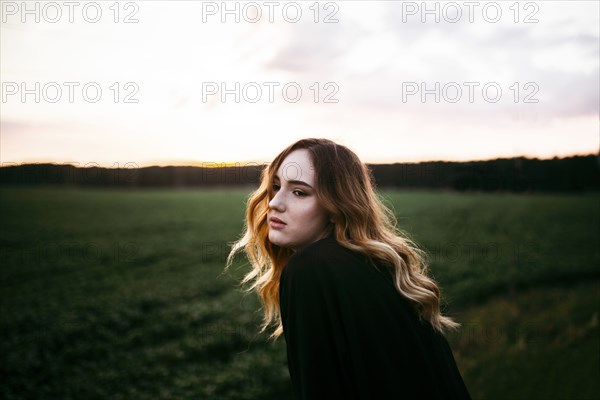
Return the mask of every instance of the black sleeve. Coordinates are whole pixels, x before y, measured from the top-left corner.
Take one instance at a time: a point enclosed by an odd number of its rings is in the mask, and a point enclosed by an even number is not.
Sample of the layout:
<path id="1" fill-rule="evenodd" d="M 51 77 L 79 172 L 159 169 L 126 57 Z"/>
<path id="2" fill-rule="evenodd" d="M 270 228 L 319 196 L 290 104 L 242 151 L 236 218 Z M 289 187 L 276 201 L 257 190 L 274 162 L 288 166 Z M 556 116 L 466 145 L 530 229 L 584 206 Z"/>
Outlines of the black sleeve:
<path id="1" fill-rule="evenodd" d="M 301 400 L 336 399 L 362 399 L 366 400 L 391 399 L 465 399 L 469 398 L 447 343 L 443 337 L 432 330 L 430 326 L 419 321 L 409 303 L 398 294 L 392 282 L 380 272 L 355 257 L 305 253 L 291 259 L 285 267 L 280 280 L 280 301 L 290 376 L 297 395 Z"/>
<path id="2" fill-rule="evenodd" d="M 286 265 L 281 279 L 280 296 L 282 319 L 287 348 L 288 364 L 292 382 L 300 399 L 354 399 L 354 393 L 348 356 L 347 342 L 344 337 L 342 316 L 340 310 L 340 304 L 334 293 L 330 283 L 319 269 L 319 265 L 305 261 L 303 265 L 292 261 Z"/>

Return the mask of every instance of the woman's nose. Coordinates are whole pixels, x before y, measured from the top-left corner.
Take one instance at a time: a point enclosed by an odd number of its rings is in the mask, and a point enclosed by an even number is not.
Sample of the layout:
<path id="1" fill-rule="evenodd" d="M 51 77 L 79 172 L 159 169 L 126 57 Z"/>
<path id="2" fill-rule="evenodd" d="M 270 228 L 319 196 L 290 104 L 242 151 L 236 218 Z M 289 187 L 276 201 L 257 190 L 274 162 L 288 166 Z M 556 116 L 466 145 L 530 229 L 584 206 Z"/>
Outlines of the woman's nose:
<path id="1" fill-rule="evenodd" d="M 280 192 L 276 192 L 273 197 L 270 201 L 268 205 L 269 205 L 269 208 L 273 209 L 277 209 L 278 211 L 282 211 L 283 205 L 281 198 L 279 195 Z"/>

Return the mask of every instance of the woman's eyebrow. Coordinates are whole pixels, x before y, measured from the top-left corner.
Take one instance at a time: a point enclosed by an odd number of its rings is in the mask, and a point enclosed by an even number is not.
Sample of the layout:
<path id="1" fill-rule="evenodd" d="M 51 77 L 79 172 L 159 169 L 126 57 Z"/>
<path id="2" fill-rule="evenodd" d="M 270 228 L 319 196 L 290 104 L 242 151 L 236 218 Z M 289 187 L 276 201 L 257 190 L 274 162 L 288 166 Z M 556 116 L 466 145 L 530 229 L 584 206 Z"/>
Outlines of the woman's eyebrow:
<path id="1" fill-rule="evenodd" d="M 288 184 L 297 185 L 302 185 L 308 187 L 308 188 L 313 189 L 312 186 L 305 182 L 298 180 L 287 180 Z M 280 179 L 276 173 L 274 177 L 274 178 L 278 180 L 280 180 Z"/>

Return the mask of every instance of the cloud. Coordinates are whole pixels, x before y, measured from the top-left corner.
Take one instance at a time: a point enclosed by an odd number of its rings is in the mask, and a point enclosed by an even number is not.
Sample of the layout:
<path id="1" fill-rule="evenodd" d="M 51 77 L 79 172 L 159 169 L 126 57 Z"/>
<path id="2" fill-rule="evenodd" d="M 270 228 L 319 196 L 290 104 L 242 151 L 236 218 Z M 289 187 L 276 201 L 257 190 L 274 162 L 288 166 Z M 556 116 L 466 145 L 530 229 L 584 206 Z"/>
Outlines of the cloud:
<path id="1" fill-rule="evenodd" d="M 599 102 L 599 63 L 598 2 L 538 2 L 537 24 L 513 23 L 509 2 L 502 2 L 503 20 L 495 24 L 482 20 L 479 12 L 476 22 L 422 22 L 419 14 L 403 21 L 403 2 L 338 2 L 337 23 L 315 23 L 308 8 L 312 3 L 303 3 L 305 18 L 295 24 L 278 19 L 274 24 L 264 19 L 257 23 L 221 23 L 217 15 L 208 23 L 202 23 L 199 3 L 140 2 L 140 23 L 131 25 L 108 23 L 102 25 L 18 24 L 2 25 L 2 77 L 9 81 L 98 81 L 106 93 L 101 102 L 89 104 L 81 100 L 54 104 L 13 101 L 2 105 L 2 154 L 34 154 L 56 154 L 91 154 L 101 151 L 117 159 L 192 157 L 251 158 L 247 153 L 257 139 L 267 143 L 254 153 L 267 157 L 292 139 L 310 132 L 321 132 L 354 143 L 374 160 L 384 143 L 390 161 L 401 146 L 402 157 L 454 157 L 468 147 L 478 146 L 491 156 L 495 147 L 522 149 L 530 153 L 550 147 L 535 141 L 552 124 L 552 138 L 559 138 L 562 129 L 584 129 L 570 149 L 580 149 L 598 129 L 588 122 L 598 117 Z M 207 82 L 224 83 L 230 90 L 237 83 L 262 82 L 279 81 L 275 103 L 222 102 L 218 94 L 203 102 L 202 84 Z M 450 97 L 458 84 L 463 93 L 460 101 L 453 103 L 444 98 L 438 104 L 431 93 L 421 102 L 421 92 L 406 98 L 407 83 L 431 90 L 437 84 Z M 117 81 L 122 85 L 133 80 L 139 87 L 137 104 L 114 103 L 110 87 Z M 313 102 L 312 83 L 318 82 L 322 101 L 327 81 L 337 83 L 339 103 Z M 291 81 L 301 84 L 305 96 L 297 103 L 282 101 L 280 87 Z M 496 103 L 483 99 L 482 87 L 489 82 L 501 86 L 502 98 Z M 476 82 L 475 101 L 468 101 L 469 89 L 464 82 Z M 30 138 L 46 136 L 46 147 Z M 522 102 L 530 94 L 538 103 Z M 237 139 L 236 149 L 226 147 Z M 513 96 L 518 88 L 519 98 L 516 103 Z"/>
<path id="2" fill-rule="evenodd" d="M 529 100 L 539 100 L 537 105 L 526 105 L 536 118 L 598 114 L 599 36 L 593 20 L 582 19 L 582 14 L 597 10 L 597 6 L 582 5 L 580 9 L 544 2 L 534 15 L 540 22 L 532 24 L 514 23 L 509 5 L 503 4 L 503 19 L 497 24 L 490 23 L 475 13 L 475 22 L 470 24 L 466 18 L 467 12 L 463 6 L 463 19 L 458 23 L 450 23 L 441 18 L 441 23 L 434 23 L 431 15 L 427 16 L 429 23 L 422 23 L 419 15 L 407 19 L 401 3 L 383 2 L 369 5 L 359 3 L 353 7 L 380 7 L 384 12 L 373 13 L 381 27 L 370 31 L 354 19 L 361 14 L 356 11 L 349 20 L 323 28 L 310 29 L 299 27 L 288 32 L 288 43 L 280 49 L 268 67 L 284 69 L 304 80 L 335 76 L 345 94 L 345 100 L 357 105 L 374 108 L 382 107 L 391 109 L 401 107 L 417 113 L 430 114 L 432 107 L 451 113 L 483 113 L 486 118 L 513 110 L 520 113 L 529 94 Z M 425 82 L 427 89 L 453 82 L 478 82 L 478 90 L 487 84 L 497 84 L 503 89 L 502 100 L 492 107 L 479 91 L 475 102 L 439 105 L 427 102 L 408 105 L 402 100 L 403 84 Z M 520 19 L 534 11 L 522 9 Z M 470 88 L 463 86 L 465 99 Z"/>
<path id="3" fill-rule="evenodd" d="M 266 65 L 266 69 L 279 69 L 299 75 L 323 75 L 338 71 L 339 63 L 338 58 L 352 49 L 361 35 L 359 31 L 343 24 L 315 24 L 309 21 L 300 23 L 291 27 L 285 27 L 283 32 L 288 41 L 278 49 L 272 58 Z"/>

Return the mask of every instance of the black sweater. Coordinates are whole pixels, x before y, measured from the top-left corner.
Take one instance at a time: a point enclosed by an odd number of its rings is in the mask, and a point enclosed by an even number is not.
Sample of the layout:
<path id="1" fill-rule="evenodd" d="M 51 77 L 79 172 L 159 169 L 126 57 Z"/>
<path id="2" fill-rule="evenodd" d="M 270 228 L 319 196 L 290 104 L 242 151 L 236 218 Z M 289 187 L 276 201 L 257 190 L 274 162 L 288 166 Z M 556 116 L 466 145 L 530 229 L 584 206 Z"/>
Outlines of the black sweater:
<path id="1" fill-rule="evenodd" d="M 287 349 L 288 365 L 293 388 L 297 398 L 302 400 L 335 399 L 385 400 L 390 399 L 470 399 L 446 339 L 426 322 L 420 321 L 409 301 L 397 292 L 390 275 L 379 271 L 369 264 L 367 257 L 343 247 L 331 235 L 309 245 L 293 254 L 285 266 L 280 279 L 280 303 L 282 320 Z"/>

